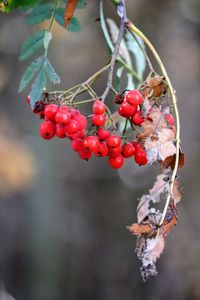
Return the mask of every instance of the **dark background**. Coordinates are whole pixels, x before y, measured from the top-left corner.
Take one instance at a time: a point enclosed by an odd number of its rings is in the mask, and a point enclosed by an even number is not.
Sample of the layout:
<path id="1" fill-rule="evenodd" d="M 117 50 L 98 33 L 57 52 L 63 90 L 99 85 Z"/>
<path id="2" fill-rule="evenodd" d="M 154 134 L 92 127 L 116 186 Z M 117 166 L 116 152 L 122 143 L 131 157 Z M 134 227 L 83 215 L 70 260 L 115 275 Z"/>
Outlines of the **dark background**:
<path id="1" fill-rule="evenodd" d="M 199 132 L 200 122 L 199 114 L 200 108 L 200 80 L 200 2 L 196 0 L 171 0 L 166 1 L 154 0 L 126 0 L 129 18 L 148 35 L 158 50 L 166 65 L 177 92 L 181 121 L 181 129 L 182 145 L 187 158 L 186 168 L 180 173 L 184 197 L 179 206 L 179 223 L 168 239 L 165 251 L 158 263 L 159 275 L 144 284 L 140 277 L 140 264 L 134 252 L 135 240 L 125 228 L 136 220 L 137 198 L 150 188 L 155 178 L 157 170 L 153 168 L 139 168 L 129 160 L 119 173 L 110 169 L 105 160 L 92 159 L 88 162 L 80 161 L 76 154 L 71 151 L 69 142 L 56 140 L 48 142 L 41 139 L 38 133 L 39 121 L 31 112 L 25 101 L 26 93 L 17 94 L 18 83 L 27 64 L 18 62 L 20 46 L 25 38 L 35 30 L 27 26 L 23 14 L 17 11 L 7 15 L 0 14 L 0 198 L 0 300 L 13 299 L 11 295 L 17 300 L 123 300 L 157 299 L 188 300 L 200 299 L 200 199 L 199 168 L 200 136 Z M 54 38 L 50 48 L 50 59 L 62 79 L 61 88 L 66 88 L 86 79 L 106 63 L 109 58 L 99 23 L 94 21 L 99 15 L 99 1 L 89 0 L 87 8 L 77 13 L 83 28 L 81 33 L 72 34 L 57 27 L 54 31 Z M 106 0 L 106 15 L 115 18 L 115 7 Z M 103 82 L 96 87 L 99 93 L 104 90 Z"/>

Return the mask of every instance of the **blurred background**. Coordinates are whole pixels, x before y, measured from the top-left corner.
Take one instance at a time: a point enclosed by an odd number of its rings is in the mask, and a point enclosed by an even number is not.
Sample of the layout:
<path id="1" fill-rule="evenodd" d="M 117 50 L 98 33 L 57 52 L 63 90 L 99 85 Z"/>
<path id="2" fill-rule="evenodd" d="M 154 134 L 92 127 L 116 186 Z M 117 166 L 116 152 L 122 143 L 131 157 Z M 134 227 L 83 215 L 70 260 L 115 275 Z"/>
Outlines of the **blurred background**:
<path id="1" fill-rule="evenodd" d="M 130 159 L 119 173 L 110 169 L 105 160 L 92 159 L 88 162 L 82 161 L 71 151 L 69 142 L 61 140 L 44 141 L 39 136 L 38 131 L 40 122 L 25 102 L 26 93 L 17 94 L 19 81 L 27 64 L 18 60 L 20 46 L 26 37 L 35 30 L 27 26 L 23 15 L 19 10 L 7 15 L 0 14 L 0 203 L 0 300 L 77 300 L 81 299 L 106 300 L 131 300 L 150 299 L 195 300 L 200 298 L 200 207 L 199 160 L 200 146 L 199 119 L 200 103 L 199 99 L 200 89 L 200 0 L 170 0 L 166 1 L 154 0 L 127 0 L 128 15 L 139 28 L 143 30 L 152 41 L 162 57 L 177 91 L 182 130 L 182 146 L 187 158 L 186 168 L 180 173 L 184 195 L 179 207 L 179 224 L 169 236 L 165 250 L 158 264 L 159 275 L 146 283 L 142 282 L 139 269 L 141 265 L 134 252 L 135 244 L 135 237 L 131 236 L 125 227 L 136 220 L 137 198 L 147 191 L 155 180 L 157 170 L 153 168 L 138 168 Z M 82 25 L 82 32 L 74 34 L 55 27 L 53 41 L 50 48 L 50 58 L 62 81 L 61 88 L 66 88 L 85 80 L 107 62 L 109 57 L 99 23 L 94 21 L 99 15 L 99 0 L 88 0 L 87 8 L 76 13 Z M 105 0 L 105 14 L 117 20 L 114 7 Z M 104 82 L 100 81 L 96 87 L 100 95 L 104 89 Z"/>

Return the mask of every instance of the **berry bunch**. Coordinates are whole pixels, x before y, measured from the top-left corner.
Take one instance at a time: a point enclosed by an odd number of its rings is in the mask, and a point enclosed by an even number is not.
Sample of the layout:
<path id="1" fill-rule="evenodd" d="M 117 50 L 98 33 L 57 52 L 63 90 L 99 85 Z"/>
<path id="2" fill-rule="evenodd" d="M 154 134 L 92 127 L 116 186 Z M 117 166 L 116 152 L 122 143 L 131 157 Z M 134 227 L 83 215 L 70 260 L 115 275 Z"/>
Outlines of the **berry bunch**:
<path id="1" fill-rule="evenodd" d="M 124 160 L 134 156 L 136 164 L 143 165 L 148 163 L 145 150 L 143 148 L 137 141 L 124 136 L 120 136 L 117 132 L 113 130 L 112 126 L 106 125 L 108 115 L 106 111 L 106 105 L 100 100 L 96 99 L 93 103 L 92 110 L 93 114 L 87 118 L 79 110 L 67 105 L 59 105 L 52 103 L 47 103 L 43 100 L 37 102 L 32 112 L 39 115 L 41 119 L 44 119 L 40 126 L 40 134 L 43 139 L 50 140 L 56 136 L 61 139 L 68 138 L 71 140 L 71 146 L 74 151 L 77 152 L 81 159 L 88 160 L 91 158 L 92 154 L 97 157 L 108 157 L 108 163 L 112 168 L 117 169 L 121 168 L 124 164 Z M 142 94 L 136 90 L 128 92 L 122 101 L 118 111 L 119 115 L 128 119 L 137 126 L 141 125 L 144 120 L 141 111 L 142 100 L 143 102 Z M 91 123 L 87 130 L 86 129 L 89 122 L 88 118 L 91 118 Z M 30 101 L 29 97 L 27 97 L 28 104 Z"/>

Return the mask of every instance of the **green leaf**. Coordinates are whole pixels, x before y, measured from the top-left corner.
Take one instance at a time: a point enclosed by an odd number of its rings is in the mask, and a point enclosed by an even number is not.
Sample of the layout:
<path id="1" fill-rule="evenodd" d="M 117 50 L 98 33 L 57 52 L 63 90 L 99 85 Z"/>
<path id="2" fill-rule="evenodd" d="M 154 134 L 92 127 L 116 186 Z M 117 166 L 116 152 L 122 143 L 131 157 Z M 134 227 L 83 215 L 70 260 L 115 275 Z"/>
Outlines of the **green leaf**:
<path id="1" fill-rule="evenodd" d="M 50 42 L 52 38 L 52 33 L 50 31 L 46 31 L 45 34 L 43 42 L 44 42 L 44 49 L 47 50 Z"/>
<path id="2" fill-rule="evenodd" d="M 23 44 L 21 49 L 20 56 L 20 60 L 24 60 L 32 55 L 39 49 L 44 45 L 43 42 L 45 36 L 46 30 L 42 30 L 40 31 L 39 31 L 35 34 L 27 38 Z"/>
<path id="3" fill-rule="evenodd" d="M 42 56 L 38 58 L 29 65 L 23 75 L 20 82 L 18 92 L 20 92 L 25 88 L 35 75 L 38 71 L 41 65 L 44 58 Z"/>
<path id="4" fill-rule="evenodd" d="M 43 69 L 41 69 L 36 78 L 32 86 L 32 89 L 30 95 L 30 99 L 31 107 L 34 108 L 35 103 L 40 100 L 44 89 L 46 84 L 46 75 Z"/>
<path id="5" fill-rule="evenodd" d="M 88 3 L 84 0 L 78 0 L 77 8 L 80 9 L 84 8 L 87 4 Z"/>
<path id="6" fill-rule="evenodd" d="M 43 68 L 46 73 L 46 74 L 51 82 L 55 84 L 59 84 L 60 83 L 60 79 L 59 77 L 52 66 L 48 59 L 46 58 L 43 65 Z"/>
<path id="7" fill-rule="evenodd" d="M 56 9 L 55 15 L 55 19 L 58 24 L 63 27 L 66 28 L 65 26 L 64 17 L 64 10 L 65 12 L 64 8 L 63 8 L 60 7 Z"/>
<path id="8" fill-rule="evenodd" d="M 47 4 L 40 5 L 33 8 L 31 13 L 27 18 L 27 23 L 30 25 L 32 25 L 44 22 L 46 20 L 51 18 L 54 8 L 52 4 L 47 3 Z"/>
<path id="9" fill-rule="evenodd" d="M 144 72 L 146 68 L 146 59 L 142 51 L 138 45 L 137 43 L 129 32 L 127 32 L 126 35 L 127 45 L 131 53 L 134 55 L 136 63 L 136 69 L 138 74 L 142 81 L 144 73 Z M 141 45 L 141 47 L 145 49 L 145 45 L 141 38 L 138 35 L 137 38 L 139 42 Z"/>
<path id="10" fill-rule="evenodd" d="M 76 17 L 72 17 L 72 18 L 69 25 L 67 29 L 72 32 L 80 32 L 81 30 L 80 24 L 77 18 Z"/>

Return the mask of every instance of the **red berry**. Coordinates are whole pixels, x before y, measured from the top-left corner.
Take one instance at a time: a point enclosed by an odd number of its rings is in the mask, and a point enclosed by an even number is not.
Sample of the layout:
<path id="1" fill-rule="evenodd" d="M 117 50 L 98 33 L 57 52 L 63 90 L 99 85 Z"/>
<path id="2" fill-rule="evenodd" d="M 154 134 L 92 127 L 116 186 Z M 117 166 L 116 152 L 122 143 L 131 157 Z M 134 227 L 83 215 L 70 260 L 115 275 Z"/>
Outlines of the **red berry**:
<path id="1" fill-rule="evenodd" d="M 144 117 L 143 119 L 141 111 L 137 111 L 132 117 L 131 120 L 133 124 L 134 122 L 134 124 L 139 126 L 140 125 L 144 122 Z"/>
<path id="2" fill-rule="evenodd" d="M 93 125 L 98 126 L 104 126 L 106 121 L 106 116 L 103 114 L 98 115 L 94 114 L 93 116 L 92 114 L 92 121 Z"/>
<path id="3" fill-rule="evenodd" d="M 96 115 L 100 115 L 104 113 L 106 109 L 105 104 L 99 100 L 96 100 L 93 104 L 93 113 Z"/>
<path id="4" fill-rule="evenodd" d="M 31 99 L 29 94 L 26 98 L 26 103 L 29 104 L 30 104 Z"/>
<path id="5" fill-rule="evenodd" d="M 79 133 L 79 138 L 83 138 L 84 137 L 86 133 L 85 129 L 82 129 Z"/>
<path id="6" fill-rule="evenodd" d="M 99 141 L 97 137 L 95 136 L 86 136 L 83 141 L 82 147 L 87 150 L 91 152 L 96 152 L 98 148 Z"/>
<path id="7" fill-rule="evenodd" d="M 108 160 L 109 165 L 113 168 L 116 169 L 118 169 L 122 167 L 124 163 L 124 159 L 122 155 L 118 155 L 120 156 L 114 158 L 110 157 Z"/>
<path id="8" fill-rule="evenodd" d="M 80 138 L 80 131 L 75 132 L 77 133 L 70 134 L 66 132 L 66 136 L 72 140 L 79 138 Z"/>
<path id="9" fill-rule="evenodd" d="M 111 136 L 107 138 L 107 145 L 111 148 L 119 147 L 121 143 L 121 138 L 119 136 L 115 135 L 111 135 Z"/>
<path id="10" fill-rule="evenodd" d="M 79 123 L 75 120 L 71 120 L 69 124 L 69 125 L 66 126 L 66 133 L 69 134 L 74 134 L 78 132 L 80 128 Z"/>
<path id="11" fill-rule="evenodd" d="M 85 149 L 81 147 L 80 151 L 79 149 L 78 152 L 78 153 L 81 159 L 88 160 L 89 160 L 92 154 L 90 151 L 86 150 Z"/>
<path id="12" fill-rule="evenodd" d="M 123 156 L 126 158 L 128 158 L 134 155 L 135 153 L 135 147 L 130 142 L 126 144 L 123 146 Z"/>
<path id="13" fill-rule="evenodd" d="M 111 148 L 109 148 L 109 157 L 110 157 L 114 158 L 119 156 L 120 154 L 121 156 L 122 148 L 120 145 L 119 147 Z"/>
<path id="14" fill-rule="evenodd" d="M 44 109 L 44 111 L 45 119 L 53 122 L 55 121 L 55 117 L 57 112 L 58 112 L 58 106 L 55 104 L 48 104 L 50 105 L 46 105 Z"/>
<path id="15" fill-rule="evenodd" d="M 87 125 L 87 119 L 84 115 L 80 114 L 78 116 L 77 114 L 74 118 L 74 120 L 76 120 L 79 124 L 80 130 L 85 129 Z"/>
<path id="16" fill-rule="evenodd" d="M 104 140 L 108 138 L 110 136 L 110 132 L 107 130 L 103 128 L 99 128 L 97 132 L 97 134 L 100 140 Z"/>
<path id="17" fill-rule="evenodd" d="M 140 145 L 137 141 L 132 141 L 131 143 L 134 147 L 136 152 L 141 149 L 142 149 Z"/>
<path id="18" fill-rule="evenodd" d="M 108 155 L 108 149 L 107 145 L 103 142 L 99 142 L 98 145 L 97 149 L 94 153 L 95 155 L 100 157 L 104 157 Z"/>
<path id="19" fill-rule="evenodd" d="M 60 110 L 56 113 L 55 118 L 55 122 L 64 126 L 69 124 L 71 120 L 71 114 L 68 112 L 60 111 Z"/>
<path id="20" fill-rule="evenodd" d="M 82 141 L 83 143 L 82 139 L 77 138 L 77 139 L 72 140 L 71 146 L 73 150 L 77 152 L 81 150 L 82 146 Z"/>
<path id="21" fill-rule="evenodd" d="M 126 94 L 125 99 L 128 103 L 135 106 L 140 105 L 142 104 L 143 98 L 142 94 L 137 90 L 133 90 L 131 91 L 130 91 Z"/>
<path id="22" fill-rule="evenodd" d="M 71 112 L 70 111 L 69 107 L 65 105 L 61 105 L 59 108 L 59 111 L 65 113 Z"/>
<path id="23" fill-rule="evenodd" d="M 44 139 L 48 140 L 52 139 L 55 135 L 56 131 L 56 127 L 55 127 L 54 123 L 53 123 L 50 121 L 46 121 L 42 123 L 41 122 L 40 129 L 40 134 Z"/>
<path id="24" fill-rule="evenodd" d="M 61 138 L 65 138 L 66 136 L 66 127 L 62 125 L 58 124 L 56 124 L 56 133 L 57 137 Z"/>
<path id="25" fill-rule="evenodd" d="M 123 102 L 120 106 L 118 110 L 119 115 L 124 116 L 122 117 L 128 118 L 135 114 L 137 110 L 137 106 L 133 106 L 131 105 L 127 102 Z"/>
<path id="26" fill-rule="evenodd" d="M 76 116 L 80 115 L 80 111 L 75 109 L 72 109 L 70 110 L 71 116 L 72 119 L 78 117 Z"/>
<path id="27" fill-rule="evenodd" d="M 172 114 L 164 114 L 164 116 L 167 122 L 172 126 L 174 125 L 174 118 Z"/>
<path id="28" fill-rule="evenodd" d="M 146 155 L 146 154 L 145 150 L 141 149 L 140 148 L 137 152 L 136 150 L 135 159 L 136 163 L 140 165 L 146 165 L 148 162 Z"/>

